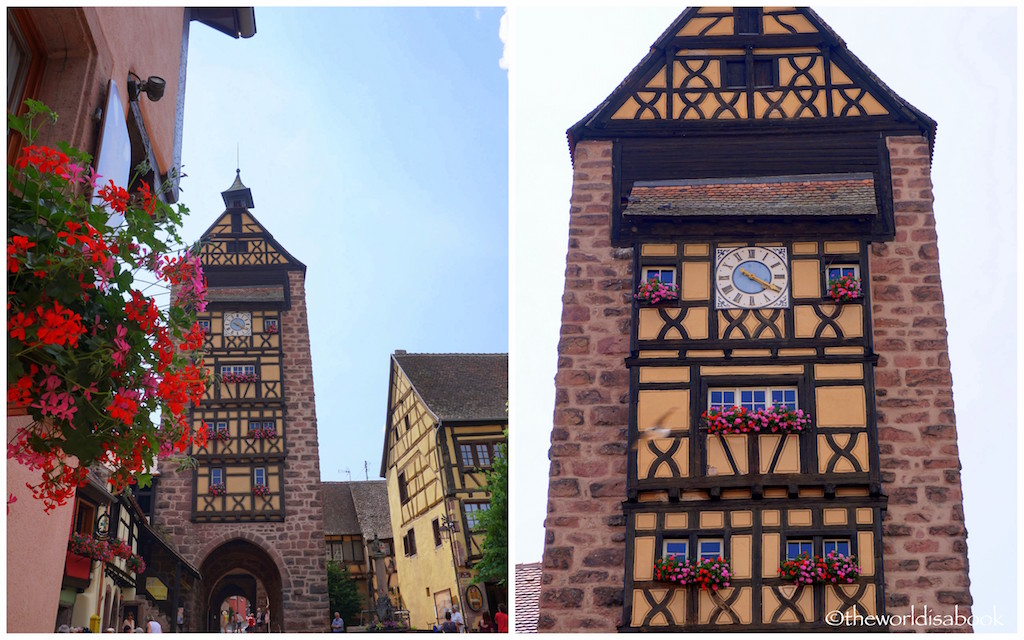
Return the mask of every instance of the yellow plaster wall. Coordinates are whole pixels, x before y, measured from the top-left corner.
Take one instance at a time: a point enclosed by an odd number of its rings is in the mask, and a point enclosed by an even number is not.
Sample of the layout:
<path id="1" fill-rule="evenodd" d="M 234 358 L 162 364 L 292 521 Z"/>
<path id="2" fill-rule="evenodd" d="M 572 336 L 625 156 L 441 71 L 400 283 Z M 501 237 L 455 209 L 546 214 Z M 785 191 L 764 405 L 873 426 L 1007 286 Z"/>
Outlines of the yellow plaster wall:
<path id="1" fill-rule="evenodd" d="M 676 430 L 689 430 L 689 390 L 639 390 L 638 395 L 637 420 L 638 428 L 641 432 L 654 428 L 660 428 Z"/>
<path id="2" fill-rule="evenodd" d="M 819 387 L 815 389 L 817 415 L 815 417 L 817 427 L 866 426 L 867 419 L 865 391 L 862 386 L 836 386 L 834 387 Z"/>

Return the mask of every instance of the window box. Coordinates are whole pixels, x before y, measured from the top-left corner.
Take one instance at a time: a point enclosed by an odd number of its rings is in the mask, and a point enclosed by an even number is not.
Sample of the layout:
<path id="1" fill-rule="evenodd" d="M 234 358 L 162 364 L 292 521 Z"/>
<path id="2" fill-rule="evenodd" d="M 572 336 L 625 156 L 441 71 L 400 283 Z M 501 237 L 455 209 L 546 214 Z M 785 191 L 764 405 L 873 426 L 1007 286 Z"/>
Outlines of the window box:
<path id="1" fill-rule="evenodd" d="M 633 297 L 641 303 L 654 304 L 678 300 L 679 294 L 679 290 L 678 285 L 671 283 L 664 283 L 657 279 L 652 279 L 641 284 Z"/>
<path id="2" fill-rule="evenodd" d="M 256 496 L 266 496 L 270 494 L 270 490 L 268 486 L 261 484 L 256 484 L 252 489 L 252 493 Z"/>
<path id="3" fill-rule="evenodd" d="M 209 486 L 209 493 L 214 496 L 221 496 L 226 495 L 226 486 L 222 483 L 214 483 Z"/>
<path id="4" fill-rule="evenodd" d="M 671 556 L 665 559 L 657 559 L 654 566 L 654 575 L 656 580 L 673 583 L 682 586 L 692 584 L 700 586 L 701 590 L 709 590 L 716 591 L 730 586 L 731 569 L 728 562 L 719 557 L 702 559 L 696 561 L 692 561 L 675 556 Z"/>
<path id="5" fill-rule="evenodd" d="M 860 576 L 861 570 L 857 564 L 855 556 L 849 556 L 832 550 L 824 558 L 818 555 L 812 556 L 805 552 L 783 562 L 778 570 L 779 577 L 784 580 L 796 582 L 798 584 L 853 583 Z"/>
<path id="6" fill-rule="evenodd" d="M 273 439 L 278 437 L 275 424 L 272 422 L 249 422 L 248 431 L 246 437 L 249 439 Z"/>

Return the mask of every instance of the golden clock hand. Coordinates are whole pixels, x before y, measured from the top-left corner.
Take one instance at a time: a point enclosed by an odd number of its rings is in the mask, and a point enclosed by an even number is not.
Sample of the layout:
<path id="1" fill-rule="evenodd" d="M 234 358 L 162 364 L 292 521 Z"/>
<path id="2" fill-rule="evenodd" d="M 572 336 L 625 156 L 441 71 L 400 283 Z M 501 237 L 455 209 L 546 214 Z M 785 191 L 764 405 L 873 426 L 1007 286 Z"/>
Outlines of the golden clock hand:
<path id="1" fill-rule="evenodd" d="M 756 282 L 762 285 L 763 287 L 768 288 L 778 293 L 780 290 L 777 286 L 770 283 L 756 276 L 749 272 L 745 269 L 741 267 L 739 270 L 743 275 Z"/>

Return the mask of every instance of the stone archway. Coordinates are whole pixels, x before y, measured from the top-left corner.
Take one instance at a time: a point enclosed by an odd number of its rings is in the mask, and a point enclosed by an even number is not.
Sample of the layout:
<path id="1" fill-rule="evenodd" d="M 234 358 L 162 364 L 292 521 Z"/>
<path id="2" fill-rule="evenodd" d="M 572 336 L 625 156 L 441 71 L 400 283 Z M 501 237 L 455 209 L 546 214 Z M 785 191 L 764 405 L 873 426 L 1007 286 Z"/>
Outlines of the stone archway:
<path id="1" fill-rule="evenodd" d="M 257 593 L 264 592 L 269 601 L 271 630 L 277 632 L 283 631 L 283 585 L 280 570 L 271 555 L 259 545 L 246 540 L 236 539 L 226 542 L 213 549 L 204 560 L 200 569 L 203 579 L 201 594 L 201 616 L 198 630 L 214 632 L 219 631 L 219 624 L 214 625 L 214 614 L 219 615 L 221 602 L 234 595 L 242 596 L 252 603 L 264 606 L 264 602 L 257 602 Z"/>

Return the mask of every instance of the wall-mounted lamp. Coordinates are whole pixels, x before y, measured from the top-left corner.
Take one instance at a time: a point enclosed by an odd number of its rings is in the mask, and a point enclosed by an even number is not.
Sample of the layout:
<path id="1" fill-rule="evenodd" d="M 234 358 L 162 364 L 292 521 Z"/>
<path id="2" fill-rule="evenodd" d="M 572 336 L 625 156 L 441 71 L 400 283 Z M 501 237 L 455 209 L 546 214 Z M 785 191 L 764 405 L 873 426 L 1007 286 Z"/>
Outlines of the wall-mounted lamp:
<path id="1" fill-rule="evenodd" d="M 163 97 L 166 86 L 166 81 L 162 78 L 158 76 L 150 76 L 144 81 L 133 72 L 129 72 L 129 77 L 127 82 L 129 98 L 129 102 L 137 102 L 139 97 L 140 93 L 145 93 L 151 102 L 157 102 Z"/>

